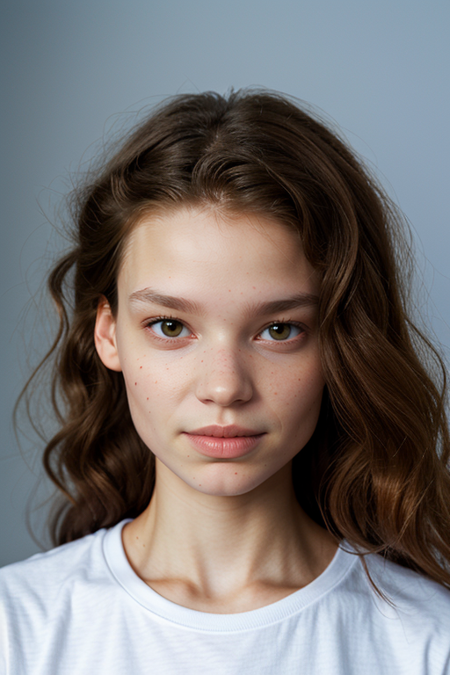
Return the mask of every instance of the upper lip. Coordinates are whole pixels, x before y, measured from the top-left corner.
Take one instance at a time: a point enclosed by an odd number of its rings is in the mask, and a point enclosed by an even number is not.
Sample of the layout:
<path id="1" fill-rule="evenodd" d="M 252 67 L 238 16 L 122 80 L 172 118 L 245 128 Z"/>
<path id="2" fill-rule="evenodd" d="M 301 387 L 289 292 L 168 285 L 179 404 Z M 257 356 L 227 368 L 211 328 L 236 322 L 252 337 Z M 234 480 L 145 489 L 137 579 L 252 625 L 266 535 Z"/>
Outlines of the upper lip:
<path id="1" fill-rule="evenodd" d="M 260 435 L 262 432 L 234 425 L 223 426 L 217 425 L 210 425 L 203 427 L 186 432 L 192 435 L 201 435 L 206 436 L 227 438 L 236 437 Z"/>

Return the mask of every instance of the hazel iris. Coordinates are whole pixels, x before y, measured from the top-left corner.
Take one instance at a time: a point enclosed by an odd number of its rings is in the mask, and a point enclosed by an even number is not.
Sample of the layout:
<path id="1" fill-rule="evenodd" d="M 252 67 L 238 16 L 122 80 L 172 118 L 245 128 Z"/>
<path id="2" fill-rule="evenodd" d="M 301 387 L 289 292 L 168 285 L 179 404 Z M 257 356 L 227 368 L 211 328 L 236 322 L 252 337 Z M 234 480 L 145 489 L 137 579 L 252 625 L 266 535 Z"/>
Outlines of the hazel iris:
<path id="1" fill-rule="evenodd" d="M 178 337 L 183 329 L 183 325 L 181 322 L 173 320 L 165 320 L 161 322 L 161 329 L 162 333 L 168 337 Z"/>
<path id="2" fill-rule="evenodd" d="M 291 333 L 291 327 L 289 324 L 282 323 L 278 324 L 274 324 L 268 328 L 270 336 L 276 340 L 285 340 L 289 338 Z"/>

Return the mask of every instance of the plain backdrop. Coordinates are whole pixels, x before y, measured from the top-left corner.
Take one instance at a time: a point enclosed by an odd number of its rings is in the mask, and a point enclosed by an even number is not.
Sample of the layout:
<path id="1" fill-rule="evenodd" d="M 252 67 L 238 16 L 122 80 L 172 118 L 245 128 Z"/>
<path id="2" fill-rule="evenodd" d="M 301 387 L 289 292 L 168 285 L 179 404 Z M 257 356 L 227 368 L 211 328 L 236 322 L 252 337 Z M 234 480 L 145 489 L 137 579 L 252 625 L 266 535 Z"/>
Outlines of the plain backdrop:
<path id="1" fill-rule="evenodd" d="M 425 301 L 425 321 L 444 345 L 450 345 L 448 254 L 450 250 L 449 210 L 450 102 L 450 4 L 442 0 L 380 0 L 371 3 L 354 0 L 230 0 L 221 3 L 214 0 L 78 0 L 70 3 L 53 0 L 12 0 L 1 5 L 2 92 L 1 217 L 1 373 L 2 379 L 0 469 L 0 566 L 39 551 L 26 529 L 26 501 L 33 500 L 31 519 L 37 536 L 42 538 L 47 507 L 34 508 L 49 493 L 45 481 L 37 491 L 42 447 L 24 423 L 20 451 L 10 422 L 14 402 L 38 357 L 43 354 L 51 332 L 51 319 L 41 298 L 43 280 L 52 260 L 66 243 L 57 234 L 59 201 L 113 129 L 128 127 L 142 109 L 180 92 L 219 91 L 257 85 L 289 93 L 317 107 L 338 124 L 352 146 L 364 156 L 410 221 L 414 233 Z"/>

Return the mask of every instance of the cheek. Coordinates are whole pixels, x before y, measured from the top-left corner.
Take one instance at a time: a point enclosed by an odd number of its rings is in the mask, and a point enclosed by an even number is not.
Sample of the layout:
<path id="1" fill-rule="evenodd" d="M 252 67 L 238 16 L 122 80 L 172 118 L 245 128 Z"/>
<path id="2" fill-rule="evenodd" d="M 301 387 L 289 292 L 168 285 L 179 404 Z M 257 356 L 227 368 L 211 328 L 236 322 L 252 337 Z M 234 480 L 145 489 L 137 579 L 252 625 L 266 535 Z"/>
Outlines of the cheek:
<path id="1" fill-rule="evenodd" d="M 163 358 L 154 358 L 150 360 L 145 353 L 127 362 L 123 370 L 129 404 L 132 411 L 147 414 L 153 411 L 163 409 L 169 413 L 169 404 L 177 401 L 186 381 L 186 369 L 181 358 L 176 362 Z"/>
<path id="2" fill-rule="evenodd" d="M 153 448 L 157 442 L 159 435 L 158 421 L 162 422 L 164 426 L 167 422 L 166 418 L 170 408 L 167 390 L 162 384 L 164 377 L 161 369 L 151 368 L 141 359 L 137 359 L 132 367 L 128 366 L 123 372 L 129 408 L 135 429 L 142 440 L 149 448 Z"/>
<path id="3" fill-rule="evenodd" d="M 297 421 L 303 417 L 311 415 L 316 421 L 320 408 L 325 383 L 319 361 L 314 360 L 306 367 L 297 368 L 293 367 L 282 371 L 273 368 L 270 372 L 270 383 L 267 389 L 271 404 L 283 418 L 293 418 L 293 422 Z"/>

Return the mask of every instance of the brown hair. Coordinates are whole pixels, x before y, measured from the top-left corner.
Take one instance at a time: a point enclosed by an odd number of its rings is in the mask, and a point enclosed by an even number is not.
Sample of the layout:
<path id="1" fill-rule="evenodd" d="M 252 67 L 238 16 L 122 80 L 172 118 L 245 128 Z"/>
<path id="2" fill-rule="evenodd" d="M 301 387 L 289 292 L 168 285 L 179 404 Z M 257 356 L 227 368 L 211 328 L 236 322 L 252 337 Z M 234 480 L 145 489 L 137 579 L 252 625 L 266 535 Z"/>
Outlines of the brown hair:
<path id="1" fill-rule="evenodd" d="M 133 132 L 92 182 L 77 194 L 75 246 L 50 273 L 49 287 L 60 316 L 60 329 L 48 356 L 54 356 L 53 401 L 61 427 L 45 448 L 44 467 L 63 495 L 50 523 L 54 540 L 58 545 L 141 513 L 149 503 L 154 485 L 154 457 L 135 431 L 130 415 L 122 375 L 104 368 L 94 346 L 94 327 L 99 299 L 105 295 L 115 313 L 117 306 L 116 280 L 124 242 L 134 224 L 145 212 L 185 204 L 212 204 L 227 211 L 264 213 L 299 231 L 307 259 L 322 275 L 319 311 L 319 337 L 326 387 L 319 423 L 313 437 L 294 460 L 293 475 L 297 498 L 312 518 L 363 552 L 376 552 L 450 587 L 450 512 L 449 439 L 445 410 L 445 368 L 438 354 L 407 315 L 407 290 L 402 267 L 408 253 L 402 238 L 402 219 L 380 188 L 338 136 L 286 97 L 262 91 L 241 91 L 223 97 L 213 93 L 179 96 L 162 106 Z"/>

